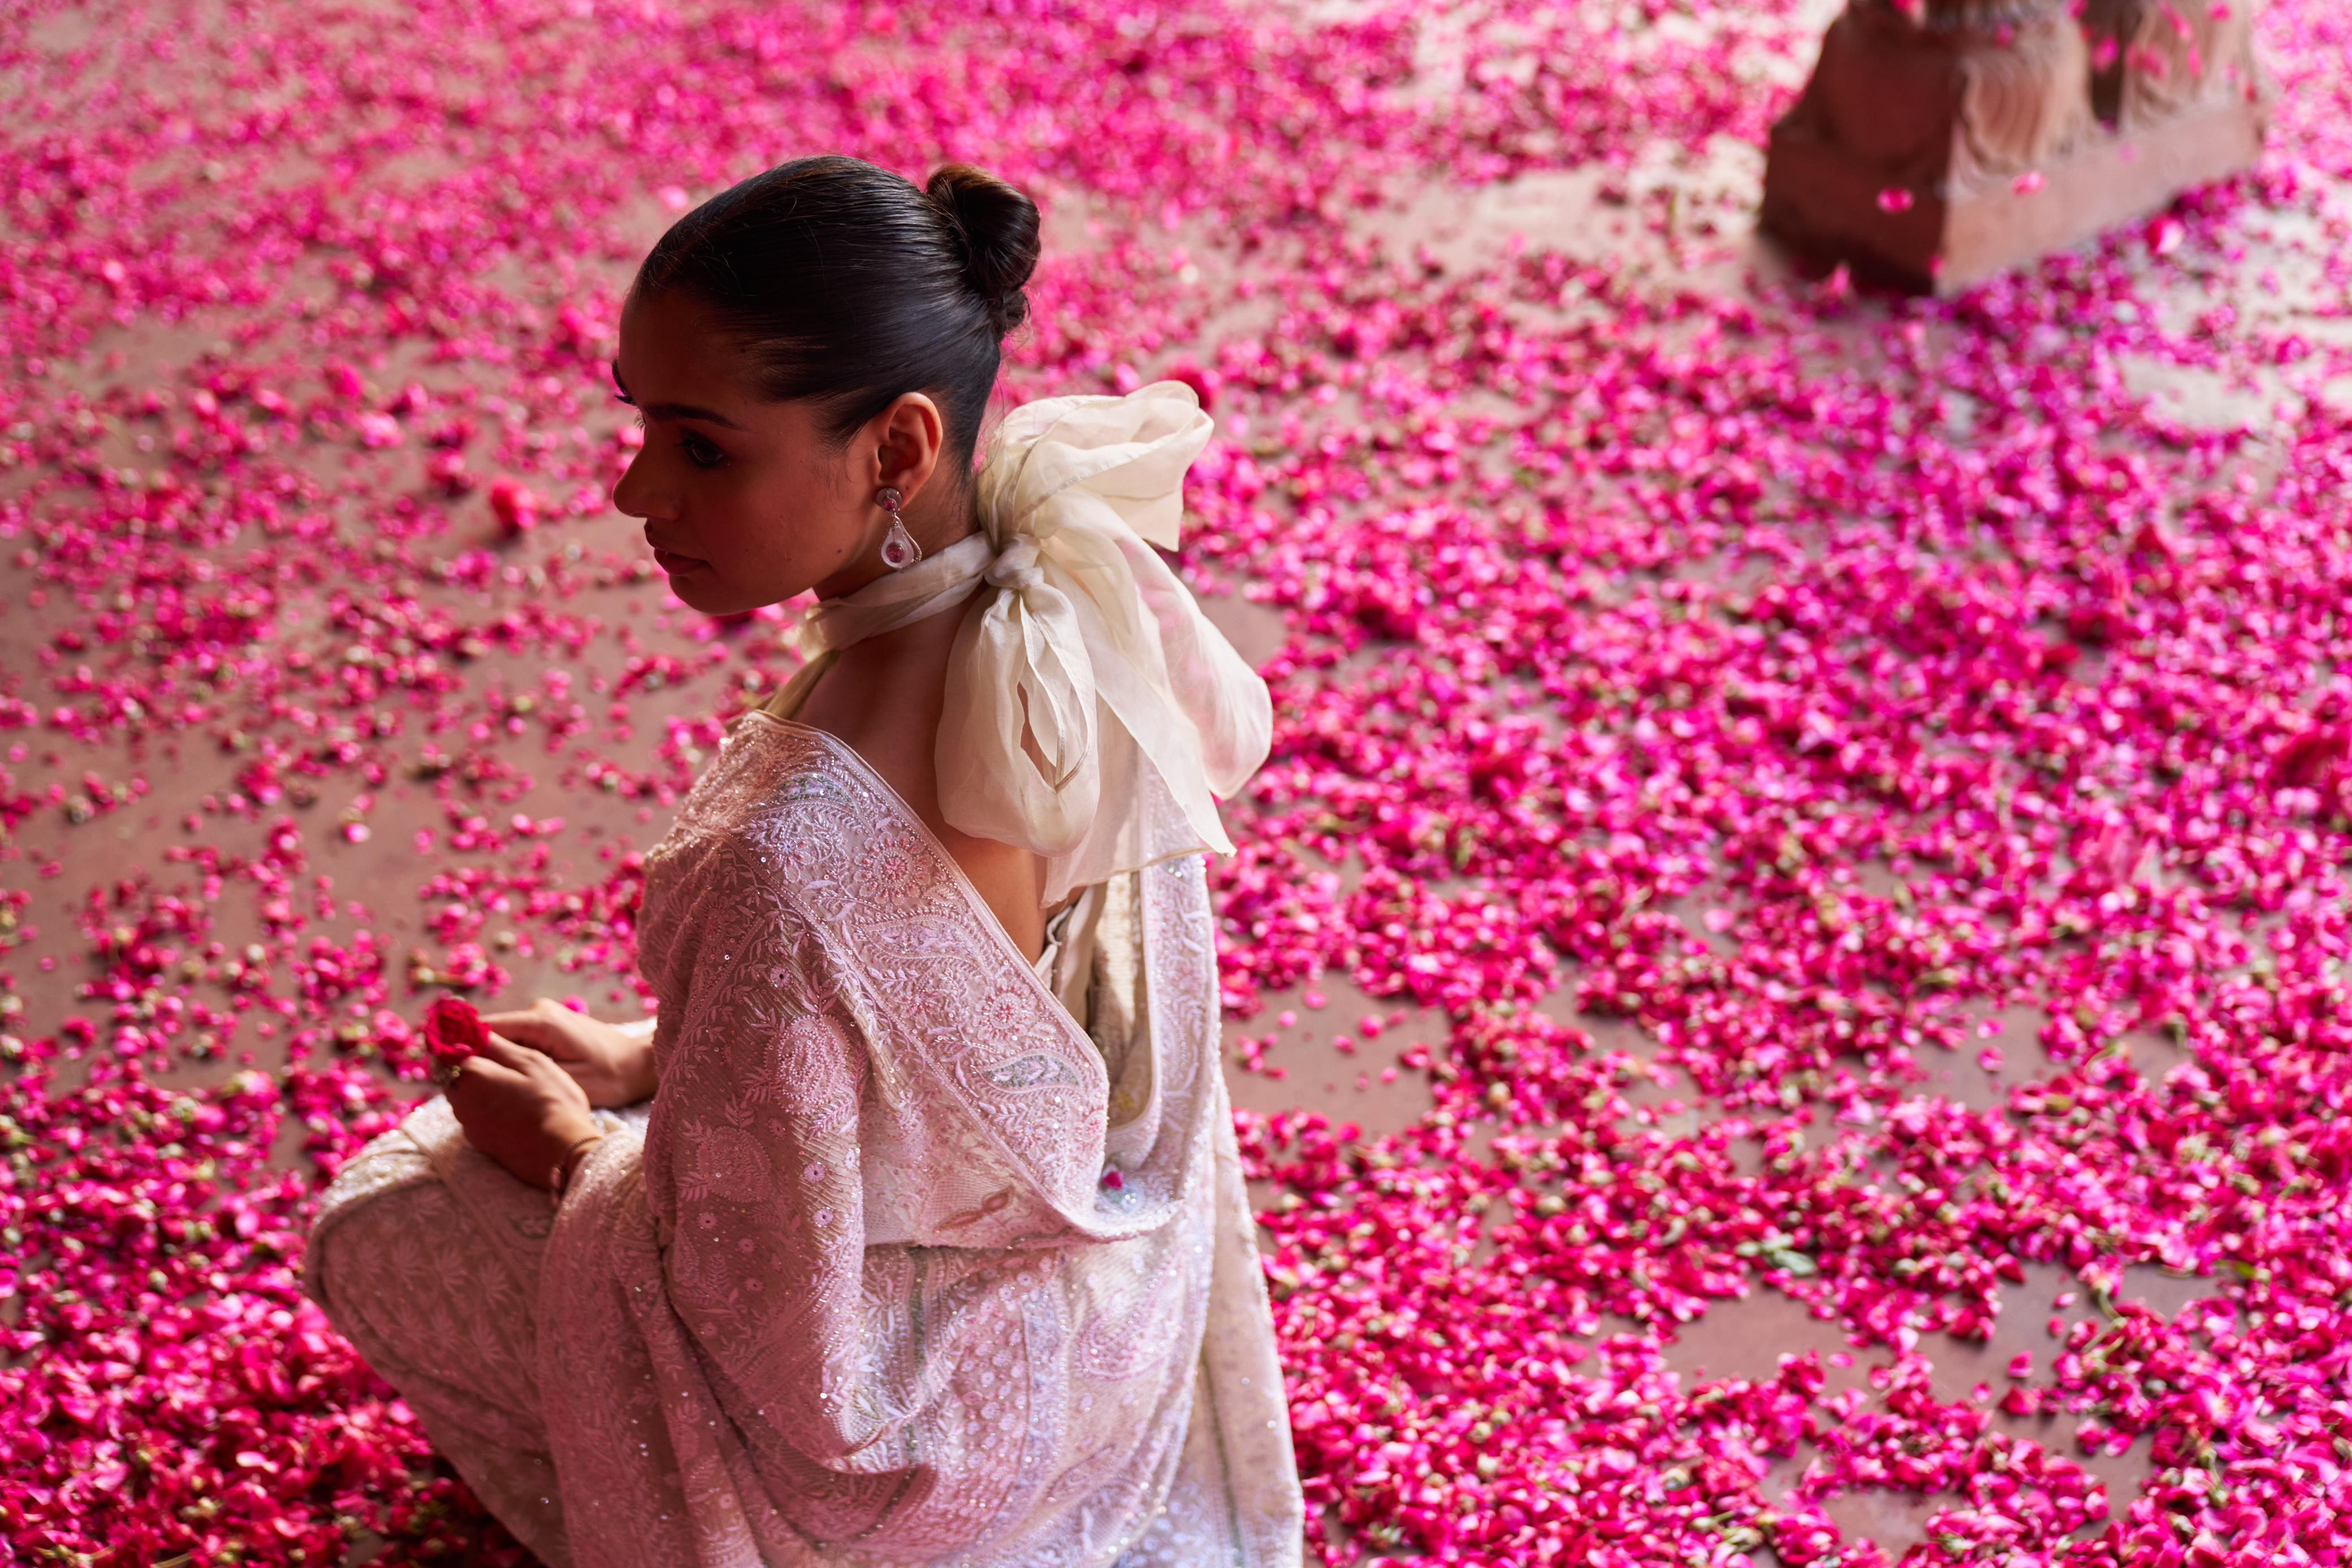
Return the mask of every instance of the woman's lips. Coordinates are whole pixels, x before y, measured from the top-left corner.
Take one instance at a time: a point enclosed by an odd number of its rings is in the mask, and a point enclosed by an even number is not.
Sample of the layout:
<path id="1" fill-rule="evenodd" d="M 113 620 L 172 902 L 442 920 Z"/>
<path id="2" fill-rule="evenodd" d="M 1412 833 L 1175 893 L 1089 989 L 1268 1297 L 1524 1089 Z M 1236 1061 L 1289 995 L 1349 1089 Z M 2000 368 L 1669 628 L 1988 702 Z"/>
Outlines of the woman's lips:
<path id="1" fill-rule="evenodd" d="M 674 577 L 697 570 L 708 564 L 700 559 L 674 553 L 656 547 L 654 552 L 656 562 L 665 572 Z"/>

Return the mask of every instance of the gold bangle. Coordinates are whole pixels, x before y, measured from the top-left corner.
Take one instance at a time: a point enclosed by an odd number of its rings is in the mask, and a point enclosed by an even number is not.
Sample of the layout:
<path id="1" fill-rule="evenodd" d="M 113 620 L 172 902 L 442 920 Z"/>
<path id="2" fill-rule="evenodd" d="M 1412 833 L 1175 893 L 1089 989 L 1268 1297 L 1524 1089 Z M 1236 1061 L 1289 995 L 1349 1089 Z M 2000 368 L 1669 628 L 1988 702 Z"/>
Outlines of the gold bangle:
<path id="1" fill-rule="evenodd" d="M 560 1200 L 567 1187 L 577 1160 L 585 1151 L 606 1135 L 602 1130 L 575 1141 L 550 1169 L 550 1191 Z"/>

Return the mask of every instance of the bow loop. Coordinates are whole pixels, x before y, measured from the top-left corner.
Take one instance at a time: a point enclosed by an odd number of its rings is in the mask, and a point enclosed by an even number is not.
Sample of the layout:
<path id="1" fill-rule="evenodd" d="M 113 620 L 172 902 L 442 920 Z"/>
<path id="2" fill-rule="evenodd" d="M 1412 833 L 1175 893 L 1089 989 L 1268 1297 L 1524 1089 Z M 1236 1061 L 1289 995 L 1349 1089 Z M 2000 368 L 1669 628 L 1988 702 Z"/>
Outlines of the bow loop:
<path id="1" fill-rule="evenodd" d="M 1185 472 L 1213 431 L 1192 388 L 1174 381 L 1151 383 L 1124 397 L 1086 395 L 1040 400 L 1010 412 L 990 439 L 977 479 L 982 531 L 811 612 L 808 639 L 827 651 L 969 601 L 950 656 L 936 759 L 941 813 L 958 831 L 1031 849 L 1048 860 L 1045 902 L 1113 875 L 1202 848 L 1230 852 L 1215 799 L 1234 793 L 1264 759 L 1271 741 L 1271 702 L 1265 685 L 1211 623 L 1153 548 L 1177 545 Z M 771 705 L 787 716 L 819 670 L 812 664 Z"/>

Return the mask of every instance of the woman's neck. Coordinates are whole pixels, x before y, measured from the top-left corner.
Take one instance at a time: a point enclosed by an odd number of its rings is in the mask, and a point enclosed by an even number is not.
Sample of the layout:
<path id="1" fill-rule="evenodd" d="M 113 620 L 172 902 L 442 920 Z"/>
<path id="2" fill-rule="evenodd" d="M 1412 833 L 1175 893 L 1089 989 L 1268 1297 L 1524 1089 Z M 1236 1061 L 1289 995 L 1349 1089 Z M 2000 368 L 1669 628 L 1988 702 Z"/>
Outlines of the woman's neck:
<path id="1" fill-rule="evenodd" d="M 826 731 L 858 753 L 920 817 L 962 869 L 1020 951 L 1034 963 L 1043 950 L 1046 862 L 1030 851 L 966 834 L 948 824 L 941 810 L 936 755 L 950 658 L 970 606 L 968 601 L 841 648 L 800 703 L 795 721 Z"/>
<path id="2" fill-rule="evenodd" d="M 950 654 L 969 600 L 889 631 L 861 639 L 838 651 L 836 670 L 829 675 L 844 685 L 855 685 L 880 695 L 904 688 L 909 698 L 936 690 L 943 696 L 944 677 Z M 938 704 L 913 703 L 936 708 Z"/>

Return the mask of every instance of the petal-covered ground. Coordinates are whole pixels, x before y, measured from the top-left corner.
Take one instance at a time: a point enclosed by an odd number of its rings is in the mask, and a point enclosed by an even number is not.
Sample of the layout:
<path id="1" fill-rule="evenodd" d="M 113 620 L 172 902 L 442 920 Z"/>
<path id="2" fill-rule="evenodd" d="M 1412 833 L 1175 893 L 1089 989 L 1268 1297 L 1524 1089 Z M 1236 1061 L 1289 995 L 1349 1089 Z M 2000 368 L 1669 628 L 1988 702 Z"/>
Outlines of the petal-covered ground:
<path id="1" fill-rule="evenodd" d="M 2344 865 L 2352 855 L 2352 24 L 2331 0 L 2273 0 L 2261 35 L 2284 85 L 2264 165 L 2089 250 L 1948 303 L 1891 301 L 1790 271 L 1750 235 L 1763 134 L 1808 68 L 1822 5 L 1032 2 L 338 4 L 12 5 L 0 29 L 0 1561 L 114 1567 L 523 1562 L 387 1390 L 299 1296 L 300 1236 L 325 1176 L 426 1088 L 415 1020 L 448 988 L 486 1004 L 550 994 L 629 1017 L 635 868 L 735 708 L 786 674 L 785 608 L 717 625 L 677 605 L 607 492 L 633 441 L 605 371 L 620 288 L 667 219 L 728 182 L 804 152 L 849 151 L 914 174 L 960 156 L 1027 184 L 1048 211 L 1047 257 L 1007 378 L 1013 397 L 1191 380 L 1221 425 L 1195 474 L 1183 564 L 1276 690 L 1276 755 L 1231 814 L 1241 852 L 1216 866 L 1234 1061 L 1319 1557 L 1494 1564 L 2342 1563 L 2352 1557 L 2352 1026 Z"/>

